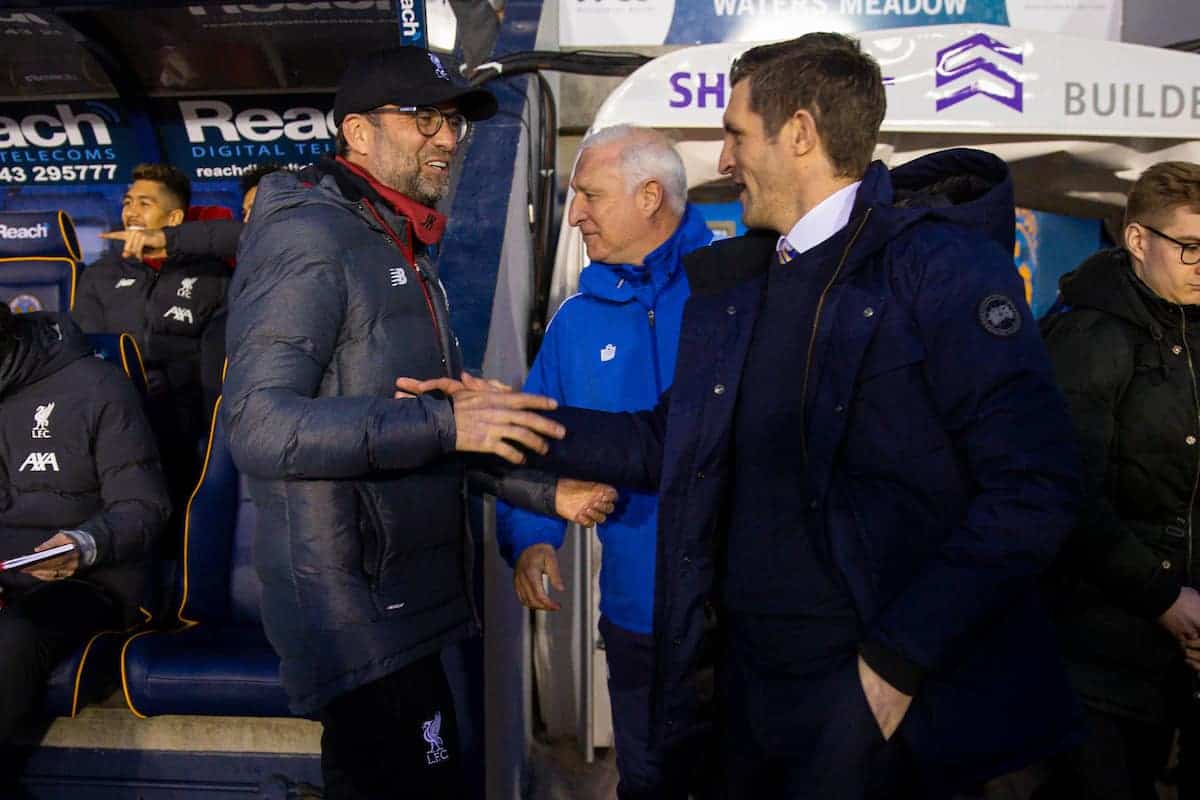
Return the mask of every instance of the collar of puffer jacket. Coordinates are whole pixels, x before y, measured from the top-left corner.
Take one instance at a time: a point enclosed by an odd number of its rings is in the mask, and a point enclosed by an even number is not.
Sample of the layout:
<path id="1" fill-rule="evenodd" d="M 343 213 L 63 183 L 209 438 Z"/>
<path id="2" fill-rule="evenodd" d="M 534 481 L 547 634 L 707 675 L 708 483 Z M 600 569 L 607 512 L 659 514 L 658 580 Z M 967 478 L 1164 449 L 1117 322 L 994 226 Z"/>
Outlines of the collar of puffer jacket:
<path id="1" fill-rule="evenodd" d="M 332 165 L 335 177 L 347 198 L 354 200 L 364 197 L 374 202 L 385 204 L 397 214 L 409 220 L 412 224 L 413 233 L 422 244 L 429 246 L 439 243 L 444 233 L 447 221 L 444 215 L 381 183 L 365 169 L 338 156 L 331 162 L 322 162 L 322 166 Z"/>

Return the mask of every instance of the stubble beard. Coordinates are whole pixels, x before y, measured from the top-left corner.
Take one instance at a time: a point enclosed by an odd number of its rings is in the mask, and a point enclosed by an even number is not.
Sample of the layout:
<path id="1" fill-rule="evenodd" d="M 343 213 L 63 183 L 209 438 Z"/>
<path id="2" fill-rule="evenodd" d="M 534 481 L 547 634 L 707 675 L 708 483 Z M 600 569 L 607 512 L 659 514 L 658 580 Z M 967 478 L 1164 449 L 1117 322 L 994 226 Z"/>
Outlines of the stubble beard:
<path id="1" fill-rule="evenodd" d="M 382 183 L 423 205 L 433 208 L 446 196 L 449 184 L 449 173 L 439 177 L 425 176 L 421 170 L 421 161 L 419 156 L 396 155 L 386 159 L 380 159 L 380 163 L 372 171 Z M 450 162 L 448 155 L 445 161 Z"/>

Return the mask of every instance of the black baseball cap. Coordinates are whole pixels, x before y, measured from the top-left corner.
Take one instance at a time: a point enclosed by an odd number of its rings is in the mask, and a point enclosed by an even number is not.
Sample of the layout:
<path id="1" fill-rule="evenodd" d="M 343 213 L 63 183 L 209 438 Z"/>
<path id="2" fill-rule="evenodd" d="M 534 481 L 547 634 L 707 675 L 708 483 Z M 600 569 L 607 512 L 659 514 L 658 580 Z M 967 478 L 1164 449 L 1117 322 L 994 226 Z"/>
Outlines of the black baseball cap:
<path id="1" fill-rule="evenodd" d="M 334 123 L 339 127 L 347 114 L 363 113 L 388 104 L 403 106 L 434 106 L 453 102 L 468 121 L 480 121 L 492 117 L 498 108 L 496 99 L 490 91 L 470 86 L 443 65 L 438 56 L 420 47 L 410 46 L 377 51 L 355 59 L 347 68 L 339 81 L 334 104 Z"/>

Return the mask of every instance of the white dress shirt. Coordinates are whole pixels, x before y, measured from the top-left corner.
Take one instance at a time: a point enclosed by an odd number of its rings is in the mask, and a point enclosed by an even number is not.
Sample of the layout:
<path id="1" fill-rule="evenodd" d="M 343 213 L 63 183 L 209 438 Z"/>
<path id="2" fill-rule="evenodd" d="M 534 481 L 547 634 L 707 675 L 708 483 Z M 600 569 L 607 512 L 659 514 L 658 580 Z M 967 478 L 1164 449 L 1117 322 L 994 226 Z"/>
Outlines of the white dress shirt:
<path id="1" fill-rule="evenodd" d="M 848 224 L 861 180 L 846 186 L 827 197 L 801 217 L 795 224 L 786 237 L 780 237 L 777 247 L 782 248 L 784 238 L 797 256 L 822 243 Z"/>

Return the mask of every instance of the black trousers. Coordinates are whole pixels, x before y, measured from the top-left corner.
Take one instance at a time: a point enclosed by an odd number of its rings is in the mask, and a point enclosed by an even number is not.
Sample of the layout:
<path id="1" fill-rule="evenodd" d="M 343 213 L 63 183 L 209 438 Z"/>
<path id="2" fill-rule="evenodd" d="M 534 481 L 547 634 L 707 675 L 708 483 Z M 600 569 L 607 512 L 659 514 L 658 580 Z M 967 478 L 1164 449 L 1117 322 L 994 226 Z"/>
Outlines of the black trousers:
<path id="1" fill-rule="evenodd" d="M 8 603 L 0 613 L 0 743 L 6 742 L 23 718 L 34 710 L 42 695 L 43 685 L 54 666 L 97 632 L 117 627 L 120 621 L 117 607 L 101 589 L 83 581 L 69 579 L 45 584 Z"/>
<path id="2" fill-rule="evenodd" d="M 453 698 L 439 656 L 435 654 L 339 697 L 322 710 L 322 768 L 326 800 L 392 800 L 411 797 L 415 800 L 460 800 L 465 792 Z"/>
<path id="3" fill-rule="evenodd" d="M 756 630 L 752 619 L 739 622 L 731 616 L 729 635 L 724 643 L 718 678 L 718 714 L 725 793 L 730 800 L 932 800 L 936 796 L 921 789 L 914 764 L 899 734 L 885 741 L 866 699 L 858 673 L 856 652 L 838 655 L 816 671 L 796 675 L 790 654 L 776 650 Z"/>
<path id="4" fill-rule="evenodd" d="M 1155 784 L 1167 764 L 1174 736 L 1174 725 L 1151 725 L 1089 709 L 1087 713 L 1088 736 L 1081 748 L 1052 761 L 1048 780 L 1033 796 L 1035 800 L 1159 800 Z M 1181 800 L 1191 796 L 1180 793 Z"/>
<path id="5" fill-rule="evenodd" d="M 713 758 L 714 742 L 696 741 L 669 749 L 650 746 L 651 690 L 655 652 L 653 635 L 634 633 L 615 624 L 602 615 L 598 626 L 605 643 L 609 676 L 608 685 L 612 710 L 618 779 L 617 800 L 686 800 L 690 795 L 699 800 L 713 796 L 715 765 Z"/>

